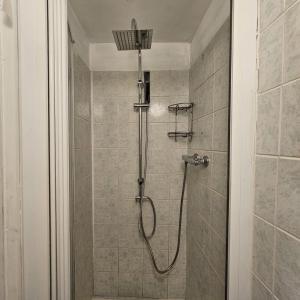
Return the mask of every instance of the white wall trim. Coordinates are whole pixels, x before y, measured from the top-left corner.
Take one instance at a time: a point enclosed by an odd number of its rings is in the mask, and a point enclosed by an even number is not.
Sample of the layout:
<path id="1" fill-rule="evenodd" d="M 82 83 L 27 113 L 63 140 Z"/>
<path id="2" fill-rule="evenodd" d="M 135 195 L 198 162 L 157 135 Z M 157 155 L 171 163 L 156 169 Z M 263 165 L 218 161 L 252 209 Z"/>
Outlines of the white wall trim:
<path id="1" fill-rule="evenodd" d="M 201 22 L 193 38 L 191 45 L 191 52 L 190 56 L 191 64 L 192 66 L 200 55 L 201 55 L 212 39 L 224 23 L 230 16 L 230 0 L 213 0 L 210 5 Z"/>
<path id="2" fill-rule="evenodd" d="M 143 69 L 152 71 L 167 70 L 188 70 L 190 67 L 190 43 L 153 43 L 150 51 L 146 50 L 142 51 L 143 61 Z M 91 71 L 137 71 L 137 55 L 136 51 L 118 51 L 114 43 L 100 43 L 96 44 L 90 44 L 90 67 Z"/>
<path id="3" fill-rule="evenodd" d="M 69 118 L 68 95 L 68 42 L 67 19 L 67 0 L 52 0 L 48 1 L 49 35 L 49 92 L 50 124 L 50 174 L 51 196 L 51 241 L 52 251 L 51 255 L 52 263 L 52 300 L 70 300 L 70 281 L 71 277 L 70 268 L 70 245 L 69 196 Z"/>
<path id="4" fill-rule="evenodd" d="M 23 299 L 27 300 L 36 299 L 50 299 L 50 277 L 49 224 L 49 168 L 48 133 L 48 88 L 47 29 L 47 1 L 26 0 L 26 2 L 19 0 L 18 12 L 19 58 L 19 81 L 21 137 L 22 182 L 23 224 L 23 274 L 24 290 Z"/>
<path id="5" fill-rule="evenodd" d="M 74 47 L 75 52 L 78 54 L 88 67 L 90 66 L 90 59 L 89 46 L 90 44 L 89 39 L 86 33 L 78 19 L 78 18 L 73 9 L 70 3 L 70 1 L 68 1 L 68 21 L 69 23 L 72 36 L 75 42 L 73 47 Z"/>
<path id="6" fill-rule="evenodd" d="M 230 187 L 229 232 L 229 282 L 228 299 L 233 300 L 251 300 L 251 287 L 252 279 L 251 275 L 252 259 L 252 240 L 253 220 L 252 216 L 254 197 L 255 149 L 255 127 L 256 121 L 255 112 L 257 84 L 256 55 L 257 9 L 257 1 L 243 1 L 233 0 L 232 61 L 231 105 L 231 139 L 230 143 L 231 147 L 230 160 Z"/>
<path id="7" fill-rule="evenodd" d="M 2 174 L 3 186 L 2 184 L 3 208 L 3 237 L 4 249 L 3 260 L 4 276 L 4 288 L 1 284 L 0 298 L 21 300 L 22 294 L 22 279 L 23 275 L 22 262 L 22 181 L 21 174 L 22 170 L 21 145 L 20 112 L 18 66 L 18 19 L 17 10 L 18 2 L 15 0 L 10 3 L 9 11 L 0 11 L 0 29 L 1 39 L 0 50 L 1 94 L 0 98 L 1 104 L 0 116 L 1 124 L 1 144 Z"/>

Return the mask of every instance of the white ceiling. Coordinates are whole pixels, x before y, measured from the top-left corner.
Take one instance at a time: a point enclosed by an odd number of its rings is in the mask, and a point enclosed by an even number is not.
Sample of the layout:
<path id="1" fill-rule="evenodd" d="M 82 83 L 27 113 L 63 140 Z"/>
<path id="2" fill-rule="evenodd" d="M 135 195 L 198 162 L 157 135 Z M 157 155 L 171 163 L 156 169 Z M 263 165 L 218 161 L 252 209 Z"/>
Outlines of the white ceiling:
<path id="1" fill-rule="evenodd" d="M 106 43 L 113 42 L 112 30 L 121 29 L 130 29 L 131 18 L 136 18 L 139 29 L 143 29 L 150 28 L 154 29 L 153 41 L 158 42 L 191 42 L 192 39 L 211 1 L 212 0 L 69 0 L 74 11 L 87 34 L 90 42 L 97 43 Z"/>

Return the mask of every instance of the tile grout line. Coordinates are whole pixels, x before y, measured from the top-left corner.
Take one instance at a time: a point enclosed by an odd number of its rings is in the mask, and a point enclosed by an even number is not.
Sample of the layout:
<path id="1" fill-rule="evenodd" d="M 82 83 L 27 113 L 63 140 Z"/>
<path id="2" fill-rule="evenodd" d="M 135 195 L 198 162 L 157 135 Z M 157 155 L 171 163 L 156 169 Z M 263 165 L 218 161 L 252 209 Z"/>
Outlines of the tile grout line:
<path id="1" fill-rule="evenodd" d="M 266 95 L 264 94 L 268 94 L 268 93 L 280 88 L 286 87 L 295 83 L 299 83 L 300 81 L 300 76 L 297 77 L 297 78 L 290 80 L 286 82 L 283 82 L 279 84 L 277 84 L 273 87 L 270 88 L 266 90 L 260 91 L 258 91 L 258 95 L 261 96 Z"/>
<path id="2" fill-rule="evenodd" d="M 299 161 L 300 159 L 300 157 L 288 156 L 283 156 L 275 154 L 258 154 L 260 153 L 256 154 L 256 157 L 265 158 L 273 159 L 284 160 L 290 160 Z"/>
<path id="3" fill-rule="evenodd" d="M 277 224 L 278 197 L 279 187 L 279 159 L 277 159 L 276 164 L 276 173 L 275 202 L 273 220 L 274 225 L 273 230 L 273 246 L 272 257 L 273 255 L 272 264 L 272 293 L 274 296 L 275 292 L 276 268 L 277 246 L 277 233 L 276 228 L 278 227 Z M 278 139 L 277 152 L 277 156 L 280 157 L 281 153 L 282 126 L 282 121 L 283 99 L 283 89 L 282 87 L 285 80 L 285 23 L 283 20 L 282 37 L 282 54 L 281 60 L 282 58 L 281 73 L 281 80 L 282 84 L 280 88 L 280 97 L 279 118 Z M 284 13 L 283 19 L 286 17 Z"/>
<path id="4" fill-rule="evenodd" d="M 277 244 L 277 234 L 276 230 L 277 226 L 277 214 L 278 196 L 278 192 L 279 174 L 279 162 L 277 159 L 276 164 L 277 171 L 276 180 L 276 188 L 275 203 L 273 221 L 274 225 L 273 230 L 274 237 L 273 244 L 273 254 L 272 252 L 273 257 L 273 261 L 272 268 L 273 268 L 272 272 L 272 292 L 274 295 L 275 289 L 275 278 L 276 272 L 275 274 L 276 266 L 276 256 L 277 252 L 276 248 Z"/>
<path id="5" fill-rule="evenodd" d="M 286 7 L 286 3 L 284 3 L 284 7 L 283 7 L 281 12 L 280 13 L 272 22 L 268 24 L 265 28 L 261 29 L 260 22 L 259 23 L 259 32 L 257 33 L 262 34 L 264 33 L 281 18 L 284 18 L 287 13 L 300 3 L 300 1 L 298 0 L 294 2 L 296 3 L 291 4 L 289 7 Z M 259 14 L 259 18 L 261 19 L 261 17 Z M 283 1 L 286 2 L 285 0 Z"/>
<path id="6" fill-rule="evenodd" d="M 292 239 L 300 243 L 300 237 L 298 237 L 279 227 L 266 220 L 260 216 L 256 214 L 254 214 L 254 216 L 265 223 L 274 228 L 274 230 L 280 231 L 282 233 L 288 236 Z"/>
<path id="7" fill-rule="evenodd" d="M 252 274 L 253 278 L 254 276 L 256 280 L 271 294 L 272 297 L 273 295 L 273 293 L 271 289 L 267 286 L 265 284 L 253 270 Z"/>

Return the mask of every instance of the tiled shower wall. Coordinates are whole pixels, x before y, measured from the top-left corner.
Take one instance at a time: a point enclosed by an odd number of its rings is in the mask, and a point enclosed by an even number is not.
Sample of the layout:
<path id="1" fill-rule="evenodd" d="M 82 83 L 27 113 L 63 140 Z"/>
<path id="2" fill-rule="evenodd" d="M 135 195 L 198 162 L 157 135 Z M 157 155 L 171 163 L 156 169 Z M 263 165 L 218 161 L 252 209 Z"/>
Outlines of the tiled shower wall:
<path id="1" fill-rule="evenodd" d="M 92 156 L 91 145 L 91 110 L 90 106 L 91 84 L 91 76 L 88 68 L 78 55 L 74 54 L 73 59 L 74 93 L 73 98 L 74 102 L 71 106 L 71 128 L 73 132 L 71 143 L 71 155 L 72 159 L 71 168 L 71 214 L 74 220 L 72 229 L 73 247 L 73 273 L 75 277 L 75 287 L 74 291 L 76 300 L 85 300 L 90 299 L 93 294 L 93 252 L 92 199 L 92 167 L 91 160 Z"/>
<path id="2" fill-rule="evenodd" d="M 270 299 L 289 300 L 300 299 L 300 1 L 286 0 L 287 1 L 260 0 L 259 31 L 259 48 L 258 52 L 259 70 L 259 85 L 257 101 L 256 163 L 256 185 L 254 215 L 253 281 L 253 299 Z"/>
<path id="3" fill-rule="evenodd" d="M 184 298 L 185 288 L 185 217 L 184 215 L 183 237 L 179 260 L 174 270 L 167 276 L 157 276 L 152 267 L 149 256 L 138 229 L 138 206 L 135 200 L 137 195 L 138 161 L 138 113 L 133 110 L 133 105 L 137 101 L 137 72 L 93 72 L 93 118 L 94 132 L 93 137 L 94 165 L 94 294 L 100 296 L 124 296 L 166 298 Z M 145 194 L 152 198 L 156 207 L 158 224 L 155 236 L 151 241 L 160 267 L 166 267 L 173 257 L 175 251 L 180 198 L 183 173 L 183 164 L 180 156 L 187 152 L 187 144 L 185 140 L 176 142 L 167 136 L 167 131 L 174 131 L 174 115 L 168 112 L 167 106 L 172 103 L 183 102 L 188 102 L 189 88 L 189 71 L 162 71 L 160 72 L 151 72 L 151 104 L 149 114 L 149 135 L 148 168 Z M 150 206 L 146 202 L 145 207 L 145 215 L 148 232 L 150 232 L 152 217 Z M 179 116 L 180 126 L 186 129 L 188 116 Z"/>
<path id="4" fill-rule="evenodd" d="M 196 152 L 202 155 L 206 155 L 211 159 L 208 168 L 200 167 L 190 167 L 188 178 L 187 238 L 187 291 L 186 300 L 211 299 L 221 300 L 225 298 L 226 243 L 227 188 L 228 156 L 228 115 L 229 93 L 230 29 L 230 22 L 227 20 L 198 59 L 193 65 L 190 71 L 190 98 L 195 104 L 193 124 L 195 134 L 192 142 L 187 150 L 192 154 Z"/>

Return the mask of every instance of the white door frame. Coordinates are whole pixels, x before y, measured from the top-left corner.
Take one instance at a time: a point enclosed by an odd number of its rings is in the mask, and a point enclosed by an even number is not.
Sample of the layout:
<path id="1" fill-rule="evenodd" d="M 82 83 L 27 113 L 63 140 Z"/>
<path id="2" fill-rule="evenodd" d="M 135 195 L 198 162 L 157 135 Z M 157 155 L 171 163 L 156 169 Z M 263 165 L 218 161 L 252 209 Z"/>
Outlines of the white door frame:
<path id="1" fill-rule="evenodd" d="M 48 118 L 48 56 L 47 33 L 47 0 L 38 1 L 34 0 L 13 0 L 13 5 L 17 5 L 18 33 L 18 47 L 19 107 L 20 141 L 20 176 L 22 185 L 19 192 L 22 198 L 22 243 L 20 249 L 22 253 L 22 285 L 20 289 L 20 297 L 12 297 L 9 299 L 16 299 L 33 300 L 37 299 L 50 300 L 50 259 L 49 238 L 50 234 L 49 217 L 49 167 Z M 14 290 L 19 290 L 15 285 Z M 8 97 L 5 101 L 10 102 Z"/>
<path id="2" fill-rule="evenodd" d="M 257 1 L 253 1 L 233 0 L 232 19 L 233 17 L 232 36 L 232 66 L 231 89 L 230 160 L 229 203 L 229 236 L 228 275 L 228 299 L 233 300 L 251 300 L 251 292 L 252 242 L 253 219 L 252 217 L 254 197 L 255 136 L 256 114 L 257 73 L 256 66 L 257 43 L 256 39 L 257 27 Z"/>
<path id="3" fill-rule="evenodd" d="M 50 0 L 48 4 L 49 55 L 49 114 L 50 120 L 49 124 L 50 128 L 50 175 L 51 197 L 51 236 L 52 298 L 51 300 L 70 300 L 70 232 L 69 209 L 69 119 L 68 96 L 68 51 L 67 16 L 67 0 Z"/>
<path id="4" fill-rule="evenodd" d="M 230 181 L 229 243 L 228 294 L 228 300 L 248 300 L 251 296 L 251 279 L 252 207 L 254 195 L 253 183 L 254 179 L 255 129 L 255 105 L 257 76 L 256 71 L 256 41 L 257 1 L 233 0 L 233 25 L 231 102 Z M 68 95 L 67 14 L 67 0 L 51 0 L 48 5 L 49 25 L 49 80 L 50 134 L 51 184 L 52 268 L 52 300 L 70 300 L 70 255 L 69 220 L 69 168 Z"/>

